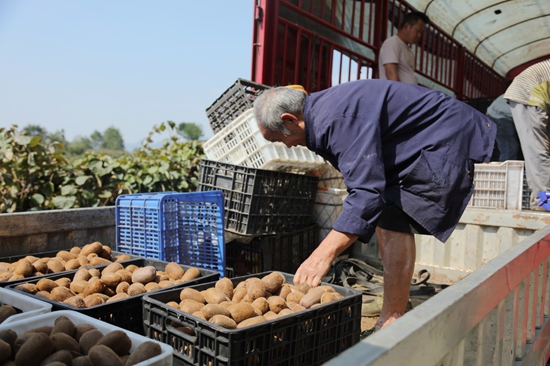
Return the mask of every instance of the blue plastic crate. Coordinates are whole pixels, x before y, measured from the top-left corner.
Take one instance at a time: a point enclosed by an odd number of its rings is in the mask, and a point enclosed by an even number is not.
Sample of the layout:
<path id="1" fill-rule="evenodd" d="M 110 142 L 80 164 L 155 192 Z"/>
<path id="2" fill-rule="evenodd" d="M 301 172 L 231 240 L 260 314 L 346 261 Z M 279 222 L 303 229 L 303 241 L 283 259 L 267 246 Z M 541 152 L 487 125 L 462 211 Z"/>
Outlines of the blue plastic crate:
<path id="1" fill-rule="evenodd" d="M 116 201 L 116 245 L 117 251 L 165 261 L 173 261 L 180 264 L 188 265 L 217 271 L 221 276 L 225 276 L 224 206 L 224 197 L 222 191 L 208 191 L 187 193 L 169 192 L 120 195 Z"/>

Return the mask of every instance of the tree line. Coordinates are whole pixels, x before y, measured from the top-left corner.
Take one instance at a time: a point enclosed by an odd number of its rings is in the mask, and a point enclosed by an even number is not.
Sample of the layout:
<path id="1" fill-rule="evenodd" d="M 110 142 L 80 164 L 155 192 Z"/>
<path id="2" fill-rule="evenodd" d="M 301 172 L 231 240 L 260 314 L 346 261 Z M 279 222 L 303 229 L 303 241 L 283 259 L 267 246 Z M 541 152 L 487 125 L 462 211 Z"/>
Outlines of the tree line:
<path id="1" fill-rule="evenodd" d="M 89 136 L 76 135 L 70 142 L 66 139 L 64 129 L 53 132 L 50 132 L 45 128 L 37 124 L 29 124 L 22 129 L 22 132 L 31 137 L 40 137 L 43 143 L 48 144 L 54 142 L 60 143 L 64 148 L 64 154 L 70 158 L 79 157 L 88 151 L 99 151 L 115 157 L 122 155 L 125 151 L 125 144 L 121 133 L 118 128 L 111 126 L 102 132 L 96 130 Z M 181 122 L 174 131 L 187 141 L 199 140 L 203 135 L 202 128 L 196 124 L 191 122 Z M 167 121 L 166 123 L 175 125 L 174 121 Z"/>

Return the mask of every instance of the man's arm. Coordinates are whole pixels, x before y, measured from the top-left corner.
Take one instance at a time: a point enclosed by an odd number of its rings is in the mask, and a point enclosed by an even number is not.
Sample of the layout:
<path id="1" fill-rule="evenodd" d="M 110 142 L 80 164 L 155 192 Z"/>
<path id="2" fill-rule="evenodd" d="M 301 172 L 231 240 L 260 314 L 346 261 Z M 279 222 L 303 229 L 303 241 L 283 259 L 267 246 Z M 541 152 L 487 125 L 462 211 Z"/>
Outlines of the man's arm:
<path id="1" fill-rule="evenodd" d="M 394 63 L 388 63 L 384 65 L 387 80 L 400 81 L 398 74 L 397 67 L 398 69 L 398 64 Z"/>
<path id="2" fill-rule="evenodd" d="M 379 111 L 370 114 L 363 112 L 358 116 L 351 114 L 343 116 L 339 115 L 325 120 L 321 118 L 316 130 L 317 138 L 331 148 L 327 152 L 338 158 L 338 166 L 344 178 L 348 194 L 343 204 L 342 211 L 333 224 L 333 229 L 295 273 L 294 279 L 295 283 L 307 283 L 311 286 L 317 286 L 323 277 L 327 273 L 335 259 L 359 237 L 365 242 L 369 240 L 375 232 L 376 224 L 384 203 L 383 197 L 386 184 L 385 172 L 382 149 L 381 127 L 379 121 Z M 383 105 L 371 105 L 369 101 L 380 103 L 377 92 L 375 97 L 371 99 L 365 97 L 353 96 L 348 101 L 352 106 L 361 101 L 371 108 L 383 110 Z"/>
<path id="3" fill-rule="evenodd" d="M 339 232 L 335 230 L 332 230 L 327 236 L 306 260 L 301 265 L 296 272 L 294 279 L 294 284 L 306 283 L 313 287 L 319 285 L 322 279 L 329 270 L 334 260 L 346 249 L 354 242 L 357 240 L 358 236 L 356 235 Z"/>

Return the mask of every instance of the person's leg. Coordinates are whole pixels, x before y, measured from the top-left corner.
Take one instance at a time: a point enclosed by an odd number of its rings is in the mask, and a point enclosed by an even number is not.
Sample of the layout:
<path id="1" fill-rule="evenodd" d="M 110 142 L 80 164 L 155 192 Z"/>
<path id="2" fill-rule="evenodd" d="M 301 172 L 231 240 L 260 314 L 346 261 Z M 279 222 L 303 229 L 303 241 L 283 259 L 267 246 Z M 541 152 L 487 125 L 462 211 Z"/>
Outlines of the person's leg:
<path id="1" fill-rule="evenodd" d="M 548 115 L 538 107 L 528 106 L 510 101 L 510 105 L 524 157 L 527 181 L 530 189 L 532 190 L 530 204 L 532 208 L 536 208 L 537 196 L 540 191 L 550 190 L 550 144 L 548 132 Z"/>
<path id="2" fill-rule="evenodd" d="M 510 121 L 511 127 L 510 148 L 510 156 L 509 160 L 524 160 L 524 159 L 518 135 L 513 120 Z"/>
<path id="3" fill-rule="evenodd" d="M 391 231 L 379 227 L 376 229 L 379 247 L 382 258 L 384 270 L 384 298 L 380 316 L 376 324 L 376 331 L 389 324 L 399 317 L 404 314 L 409 298 L 410 286 L 414 270 L 416 251 L 414 235 L 415 234 Z"/>
<path id="4" fill-rule="evenodd" d="M 537 167 L 530 174 L 528 169 L 526 173 L 530 175 L 533 182 L 531 196 L 531 206 L 535 205 L 538 200 L 538 193 L 541 191 L 550 191 L 550 153 L 549 124 L 549 118 L 547 113 L 538 107 L 532 106 L 527 106 L 527 112 L 533 127 L 531 132 L 533 136 L 532 139 L 538 153 L 537 156 Z"/>
<path id="5" fill-rule="evenodd" d="M 515 126 L 512 119 L 506 119 L 494 119 L 497 125 L 497 133 L 496 140 L 498 144 L 498 148 L 500 152 L 499 161 L 518 160 L 521 154 L 520 151 L 520 147 Z"/>

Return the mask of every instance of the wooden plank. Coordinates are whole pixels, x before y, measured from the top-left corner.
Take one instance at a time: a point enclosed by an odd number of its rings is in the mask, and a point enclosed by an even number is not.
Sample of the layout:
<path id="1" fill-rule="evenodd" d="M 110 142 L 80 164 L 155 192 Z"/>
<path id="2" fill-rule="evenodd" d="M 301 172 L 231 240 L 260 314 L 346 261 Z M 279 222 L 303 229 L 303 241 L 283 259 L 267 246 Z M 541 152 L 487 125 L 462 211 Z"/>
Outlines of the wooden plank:
<path id="1" fill-rule="evenodd" d="M 104 227 L 116 226 L 115 217 L 115 207 L 88 208 L 83 208 L 63 210 L 57 210 L 3 214 L 0 215 L 0 237 L 13 237 L 47 233 L 79 230 L 103 228 Z"/>
<path id="2" fill-rule="evenodd" d="M 15 237 L 0 237 L 0 257 L 28 254 L 33 254 L 42 252 L 64 250 L 76 246 L 82 246 L 91 242 L 98 241 L 114 249 L 116 248 L 116 229 L 114 225 L 110 227 L 82 230 L 65 231 L 50 233 L 35 234 Z"/>

